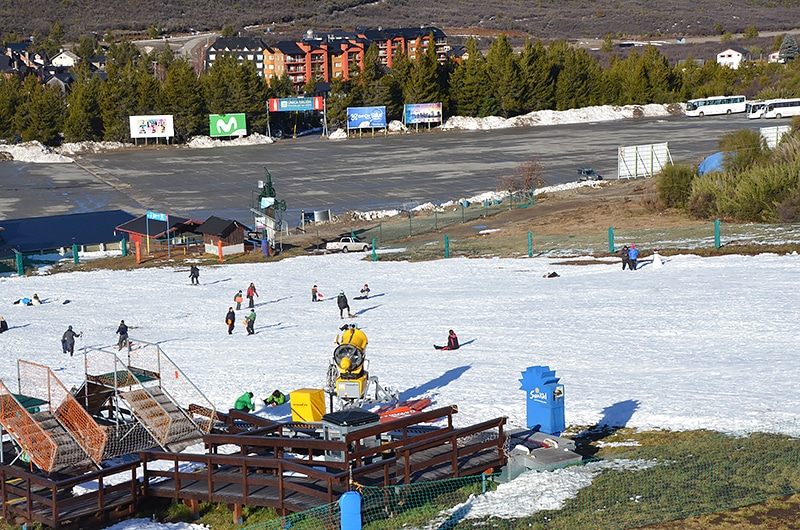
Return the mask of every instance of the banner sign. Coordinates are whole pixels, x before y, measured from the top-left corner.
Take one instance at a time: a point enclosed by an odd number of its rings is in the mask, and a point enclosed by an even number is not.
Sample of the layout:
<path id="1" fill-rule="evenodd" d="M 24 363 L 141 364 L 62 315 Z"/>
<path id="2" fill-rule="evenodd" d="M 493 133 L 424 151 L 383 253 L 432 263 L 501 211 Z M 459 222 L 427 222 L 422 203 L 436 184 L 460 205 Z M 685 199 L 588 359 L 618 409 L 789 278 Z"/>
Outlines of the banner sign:
<path id="1" fill-rule="evenodd" d="M 244 113 L 237 113 L 235 114 L 224 114 L 226 115 L 213 114 L 209 115 L 209 128 L 211 137 L 230 136 L 247 136 L 246 123 L 246 118 Z"/>
<path id="2" fill-rule="evenodd" d="M 167 215 L 163 213 L 155 212 L 151 211 L 147 211 L 146 215 L 147 219 L 151 219 L 159 221 L 167 222 Z"/>
<path id="3" fill-rule="evenodd" d="M 348 129 L 373 128 L 384 128 L 387 126 L 386 117 L 386 106 L 378 107 L 347 107 L 347 113 Z"/>
<path id="4" fill-rule="evenodd" d="M 423 104 L 406 104 L 404 108 L 405 124 L 430 123 L 442 123 L 442 103 L 425 103 Z"/>
<path id="5" fill-rule="evenodd" d="M 153 115 L 151 116 L 129 116 L 130 130 L 131 138 L 168 138 L 176 136 L 174 135 L 173 115 Z"/>
<path id="6" fill-rule="evenodd" d="M 272 112 L 299 111 L 324 110 L 324 98 L 319 95 L 314 97 L 277 98 L 269 98 L 269 111 Z"/>

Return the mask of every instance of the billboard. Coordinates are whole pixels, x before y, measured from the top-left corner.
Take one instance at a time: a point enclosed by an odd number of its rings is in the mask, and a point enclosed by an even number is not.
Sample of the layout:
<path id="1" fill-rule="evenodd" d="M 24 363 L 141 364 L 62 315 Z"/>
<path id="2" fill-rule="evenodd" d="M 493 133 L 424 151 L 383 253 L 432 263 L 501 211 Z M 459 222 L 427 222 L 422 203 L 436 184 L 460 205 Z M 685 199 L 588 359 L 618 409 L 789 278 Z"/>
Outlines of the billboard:
<path id="1" fill-rule="evenodd" d="M 149 116 L 129 116 L 130 132 L 132 138 L 167 138 L 174 137 L 173 115 L 151 115 Z"/>
<path id="2" fill-rule="evenodd" d="M 387 126 L 386 119 L 386 106 L 378 107 L 347 107 L 347 114 L 348 129 L 373 128 L 384 128 Z"/>
<path id="3" fill-rule="evenodd" d="M 319 95 L 314 97 L 275 98 L 269 98 L 269 112 L 301 111 L 324 110 L 324 98 Z"/>
<path id="4" fill-rule="evenodd" d="M 442 103 L 425 103 L 423 104 L 405 104 L 404 111 L 405 124 L 432 123 L 442 123 Z"/>
<path id="5" fill-rule="evenodd" d="M 633 179 L 641 177 L 650 177 L 659 173 L 665 165 L 672 164 L 672 161 L 667 142 L 660 144 L 651 144 L 632 146 L 623 146 L 618 148 L 618 179 Z"/>
<path id="6" fill-rule="evenodd" d="M 226 115 L 213 114 L 209 115 L 209 128 L 211 137 L 230 136 L 243 136 L 247 135 L 246 124 L 246 118 L 244 113 L 237 113 L 235 114 L 224 114 Z"/>

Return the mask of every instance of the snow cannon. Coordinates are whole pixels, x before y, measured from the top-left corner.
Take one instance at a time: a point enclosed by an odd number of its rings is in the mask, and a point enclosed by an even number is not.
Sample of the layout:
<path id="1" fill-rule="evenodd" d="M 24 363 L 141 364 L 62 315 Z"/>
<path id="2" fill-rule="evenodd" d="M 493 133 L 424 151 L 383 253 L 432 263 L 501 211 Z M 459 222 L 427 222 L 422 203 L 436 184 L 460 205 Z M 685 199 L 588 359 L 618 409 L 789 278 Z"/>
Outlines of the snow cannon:
<path id="1" fill-rule="evenodd" d="M 368 403 L 387 402 L 395 396 L 392 392 L 380 386 L 376 377 L 370 377 L 368 371 L 368 363 L 365 352 L 368 342 L 366 334 L 354 325 L 341 327 L 342 333 L 337 339 L 338 344 L 333 353 L 333 358 L 328 369 L 326 385 L 326 391 L 331 397 L 331 405 L 334 396 L 338 398 L 343 409 L 361 406 Z"/>
<path id="2" fill-rule="evenodd" d="M 337 371 L 334 387 L 334 392 L 340 399 L 347 400 L 362 398 L 367 385 L 368 376 L 365 352 L 368 341 L 365 333 L 353 325 L 345 329 L 342 333 L 340 341 L 333 354 L 333 362 Z"/>

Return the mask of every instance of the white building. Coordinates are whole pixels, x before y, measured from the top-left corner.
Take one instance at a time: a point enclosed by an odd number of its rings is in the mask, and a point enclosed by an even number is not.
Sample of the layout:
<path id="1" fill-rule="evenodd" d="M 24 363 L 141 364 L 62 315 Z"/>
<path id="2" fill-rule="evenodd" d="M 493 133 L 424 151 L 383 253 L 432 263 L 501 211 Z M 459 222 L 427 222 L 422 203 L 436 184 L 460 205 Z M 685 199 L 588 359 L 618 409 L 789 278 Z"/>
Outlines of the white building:
<path id="1" fill-rule="evenodd" d="M 80 60 L 78 56 L 72 52 L 67 50 L 62 50 L 51 59 L 50 64 L 54 66 L 71 68 L 75 66 Z"/>
<path id="2" fill-rule="evenodd" d="M 750 59 L 750 52 L 743 48 L 735 46 L 723 51 L 717 54 L 717 63 L 733 69 L 738 69 L 741 63 Z"/>

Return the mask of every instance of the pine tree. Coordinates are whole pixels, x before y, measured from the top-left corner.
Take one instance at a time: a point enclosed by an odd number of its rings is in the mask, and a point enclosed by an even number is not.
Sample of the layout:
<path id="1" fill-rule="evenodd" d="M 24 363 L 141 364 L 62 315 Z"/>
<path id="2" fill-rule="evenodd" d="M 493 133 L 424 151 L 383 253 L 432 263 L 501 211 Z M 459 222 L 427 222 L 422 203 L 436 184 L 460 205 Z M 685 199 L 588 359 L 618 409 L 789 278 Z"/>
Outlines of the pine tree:
<path id="1" fill-rule="evenodd" d="M 67 97 L 67 112 L 64 124 L 64 136 L 66 142 L 78 142 L 90 140 L 98 140 L 102 138 L 102 123 L 100 112 L 99 100 L 101 96 L 102 88 L 100 78 L 92 73 L 86 63 L 81 63 L 75 67 L 76 79 L 70 87 L 70 91 Z"/>
<path id="2" fill-rule="evenodd" d="M 40 84 L 36 76 L 30 75 L 24 80 L 24 89 L 27 99 L 21 109 L 21 137 L 23 141 L 33 141 L 37 140 L 46 145 L 55 146 L 61 144 L 60 131 L 62 130 L 65 107 L 62 91 L 57 87 L 48 86 Z"/>
<path id="3" fill-rule="evenodd" d="M 450 96 L 453 113 L 462 116 L 484 116 L 480 113 L 488 96 L 487 91 L 488 82 L 485 59 L 478 48 L 477 41 L 471 36 L 465 43 L 466 55 L 460 66 L 454 69 L 451 75 L 450 82 L 451 89 Z"/>
<path id="4" fill-rule="evenodd" d="M 486 60 L 488 79 L 491 92 L 496 103 L 498 113 L 505 118 L 518 114 L 522 108 L 522 99 L 525 94 L 519 67 L 512 48 L 505 34 L 501 34 L 498 39 L 491 44 L 487 53 Z"/>
<path id="5" fill-rule="evenodd" d="M 552 63 L 547 50 L 539 40 L 532 44 L 528 38 L 518 60 L 519 67 L 523 85 L 521 112 L 528 112 L 546 109 L 553 109 L 555 102 L 555 81 L 551 74 Z"/>
<path id="6" fill-rule="evenodd" d="M 171 63 L 166 72 L 166 80 L 163 87 L 165 106 L 165 112 L 173 115 L 176 139 L 179 143 L 187 140 L 192 136 L 206 133 L 204 126 L 208 122 L 204 112 L 204 103 L 202 95 L 202 87 L 199 80 L 195 74 L 192 65 L 184 58 Z"/>
<path id="7" fill-rule="evenodd" d="M 794 60 L 798 53 L 798 47 L 797 43 L 795 39 L 792 35 L 787 34 L 784 38 L 779 49 L 779 58 L 784 62 L 790 61 Z"/>
<path id="8" fill-rule="evenodd" d="M 436 54 L 434 35 L 430 34 L 427 52 L 417 55 L 417 59 L 413 64 L 408 82 L 403 89 L 403 101 L 409 104 L 442 102 L 444 98 L 444 92 L 440 84 L 438 58 Z"/>
<path id="9" fill-rule="evenodd" d="M 556 82 L 556 110 L 564 110 L 583 107 L 598 104 L 602 78 L 602 70 L 595 60 L 583 49 L 573 49 L 566 55 L 566 59 Z"/>
<path id="10" fill-rule="evenodd" d="M 22 83 L 18 76 L 0 76 L 0 138 L 11 141 L 19 134 L 18 122 L 16 112 L 21 105 L 23 89 Z"/>

